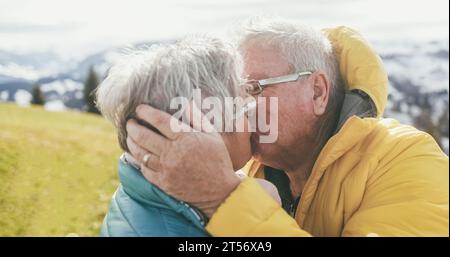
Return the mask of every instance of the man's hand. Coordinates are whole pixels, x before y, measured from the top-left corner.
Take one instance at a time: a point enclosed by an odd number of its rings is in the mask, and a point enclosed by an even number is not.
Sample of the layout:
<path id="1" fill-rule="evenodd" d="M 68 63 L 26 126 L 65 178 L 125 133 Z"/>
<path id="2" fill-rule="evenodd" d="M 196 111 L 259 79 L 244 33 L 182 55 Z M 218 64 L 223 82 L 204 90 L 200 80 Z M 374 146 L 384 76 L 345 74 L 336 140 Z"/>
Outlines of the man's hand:
<path id="1" fill-rule="evenodd" d="M 194 104 L 190 109 L 188 117 L 193 117 L 193 120 L 201 120 L 201 125 L 191 122 L 192 128 L 188 125 L 177 120 L 168 114 L 146 105 L 141 105 L 136 109 L 137 117 L 155 127 L 161 134 L 155 132 L 142 126 L 132 119 L 127 122 L 127 146 L 135 159 L 142 162 L 145 155 L 150 155 L 145 164 L 141 163 L 141 170 L 145 178 L 173 197 L 193 205 L 202 210 L 210 218 L 218 207 L 239 184 L 240 180 L 233 170 L 231 161 L 226 147 L 221 136 L 217 133 L 212 125 L 201 113 Z M 183 131 L 192 131 L 190 132 L 175 132 L 171 129 L 170 122 L 176 122 L 183 127 Z"/>

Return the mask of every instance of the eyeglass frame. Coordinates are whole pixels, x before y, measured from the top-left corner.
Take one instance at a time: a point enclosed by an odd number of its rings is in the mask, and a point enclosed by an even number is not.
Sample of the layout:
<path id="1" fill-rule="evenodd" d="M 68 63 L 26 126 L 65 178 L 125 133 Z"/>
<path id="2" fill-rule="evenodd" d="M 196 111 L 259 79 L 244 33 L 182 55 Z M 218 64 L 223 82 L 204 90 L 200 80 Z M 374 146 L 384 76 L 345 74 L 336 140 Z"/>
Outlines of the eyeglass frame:
<path id="1" fill-rule="evenodd" d="M 291 82 L 297 81 L 303 76 L 308 76 L 313 74 L 313 72 L 311 71 L 300 71 L 302 72 L 297 72 L 292 74 L 280 76 L 272 78 L 265 79 L 259 80 L 251 80 L 247 81 L 247 85 L 252 83 L 252 86 L 256 85 L 258 90 L 256 93 L 250 93 L 248 94 L 255 95 L 259 95 L 266 87 L 271 86 L 277 84 Z M 247 92 L 249 91 L 248 89 Z"/>

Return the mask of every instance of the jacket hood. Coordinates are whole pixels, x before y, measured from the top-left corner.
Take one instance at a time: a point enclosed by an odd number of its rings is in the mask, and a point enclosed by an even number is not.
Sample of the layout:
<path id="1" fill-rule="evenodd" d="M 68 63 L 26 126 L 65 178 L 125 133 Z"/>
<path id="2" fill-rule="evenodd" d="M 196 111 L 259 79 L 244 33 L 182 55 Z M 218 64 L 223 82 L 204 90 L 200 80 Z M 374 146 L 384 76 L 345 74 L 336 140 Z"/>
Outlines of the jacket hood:
<path id="1" fill-rule="evenodd" d="M 370 99 L 374 106 L 373 106 L 375 117 L 380 117 L 383 113 L 387 102 L 388 88 L 388 77 L 382 61 L 380 57 L 373 48 L 359 33 L 352 29 L 344 26 L 339 27 L 323 29 L 323 33 L 327 36 L 331 43 L 335 54 L 339 63 L 339 67 L 341 75 L 345 83 L 346 90 L 350 92 L 355 90 L 362 92 L 368 96 L 366 100 Z"/>

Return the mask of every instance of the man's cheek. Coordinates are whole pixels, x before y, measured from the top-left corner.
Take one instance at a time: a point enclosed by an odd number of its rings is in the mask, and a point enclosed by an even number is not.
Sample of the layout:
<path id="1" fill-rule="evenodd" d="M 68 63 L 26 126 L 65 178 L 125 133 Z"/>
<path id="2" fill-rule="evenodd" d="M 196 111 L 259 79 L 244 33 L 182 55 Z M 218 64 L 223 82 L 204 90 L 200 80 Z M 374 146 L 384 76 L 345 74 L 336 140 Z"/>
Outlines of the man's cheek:
<path id="1" fill-rule="evenodd" d="M 279 131 L 279 124 L 278 109 L 277 105 L 272 105 L 272 107 L 269 113 L 269 119 L 268 117 L 269 122 L 263 127 L 267 130 L 262 132 L 264 133 L 259 134 L 259 143 L 262 144 L 271 144 L 275 143 L 278 139 Z"/>
<path id="2" fill-rule="evenodd" d="M 260 134 L 259 143 L 266 144 L 273 143 L 277 140 L 278 136 L 278 128 L 279 122 L 278 115 L 279 117 L 278 104 L 278 97 L 270 97 L 268 103 L 269 111 L 261 110 L 261 113 L 265 113 L 267 117 L 261 117 L 258 121 L 258 128 L 262 134 Z M 257 108 L 267 107 L 267 105 L 261 105 Z"/>

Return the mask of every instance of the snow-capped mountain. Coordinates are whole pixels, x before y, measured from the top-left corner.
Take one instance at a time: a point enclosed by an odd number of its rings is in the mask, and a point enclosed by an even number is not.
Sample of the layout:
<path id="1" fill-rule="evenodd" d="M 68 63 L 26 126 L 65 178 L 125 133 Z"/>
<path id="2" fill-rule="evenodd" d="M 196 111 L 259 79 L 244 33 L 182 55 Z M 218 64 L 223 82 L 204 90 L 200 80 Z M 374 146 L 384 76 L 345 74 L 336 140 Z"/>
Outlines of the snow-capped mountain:
<path id="1" fill-rule="evenodd" d="M 26 103 L 26 99 L 32 99 L 26 93 L 30 94 L 32 87 L 35 83 L 39 84 L 47 102 L 53 107 L 48 109 L 56 110 L 58 105 L 62 111 L 67 108 L 80 109 L 84 106 L 83 97 L 84 80 L 90 67 L 94 68 L 101 79 L 113 61 L 114 56 L 118 53 L 119 49 L 112 49 L 88 56 L 80 61 L 76 62 L 70 60 L 64 61 L 55 54 L 45 53 L 33 53 L 28 55 L 10 54 L 0 51 L 0 101 L 14 101 L 22 103 Z"/>
<path id="2" fill-rule="evenodd" d="M 0 50 L 0 83 L 4 83 L 17 80 L 29 80 L 33 81 L 43 77 L 53 75 L 62 72 L 61 67 L 62 60 L 60 58 L 56 53 L 50 52 L 37 52 L 17 54 Z"/>
<path id="3" fill-rule="evenodd" d="M 84 87 L 83 84 L 87 76 L 90 67 L 92 66 L 100 79 L 104 78 L 109 68 L 116 59 L 127 49 L 138 49 L 146 47 L 155 43 L 167 43 L 173 41 L 162 41 L 160 42 L 146 42 L 140 43 L 130 46 L 107 49 L 88 56 L 79 61 L 69 60 L 64 60 L 54 53 L 48 52 L 41 52 L 21 54 L 10 53 L 0 50 L 0 101 L 16 101 L 16 94 L 19 93 L 20 103 L 26 103 L 29 97 L 25 97 L 26 92 L 31 92 L 32 86 L 36 83 L 40 85 L 47 102 L 59 102 L 59 106 L 66 108 L 81 109 L 84 105 L 82 93 Z"/>

